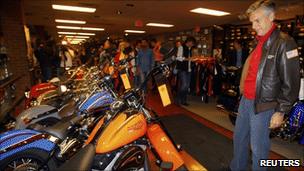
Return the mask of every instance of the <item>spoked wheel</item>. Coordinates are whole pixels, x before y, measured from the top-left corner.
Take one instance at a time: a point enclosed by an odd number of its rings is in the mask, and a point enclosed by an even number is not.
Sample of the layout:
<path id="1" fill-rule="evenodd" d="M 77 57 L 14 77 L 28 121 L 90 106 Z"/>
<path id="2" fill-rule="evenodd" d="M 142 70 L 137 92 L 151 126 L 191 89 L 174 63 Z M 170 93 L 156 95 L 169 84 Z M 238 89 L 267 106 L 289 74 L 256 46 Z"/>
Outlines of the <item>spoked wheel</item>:
<path id="1" fill-rule="evenodd" d="M 41 165 L 43 164 L 42 161 L 33 158 L 23 157 L 15 160 L 14 160 L 11 162 L 5 167 L 4 166 L 4 171 L 37 171 Z M 40 168 L 42 170 L 49 170 L 47 166 Z"/>
<path id="2" fill-rule="evenodd" d="M 56 165 L 55 164 L 54 160 L 51 159 L 49 162 L 45 163 L 48 157 L 48 153 L 46 151 L 34 149 L 29 149 L 31 150 L 26 150 L 22 152 L 16 153 L 15 154 L 0 161 L 0 170 L 7 171 L 34 171 L 41 170 L 48 171 L 54 169 Z"/>

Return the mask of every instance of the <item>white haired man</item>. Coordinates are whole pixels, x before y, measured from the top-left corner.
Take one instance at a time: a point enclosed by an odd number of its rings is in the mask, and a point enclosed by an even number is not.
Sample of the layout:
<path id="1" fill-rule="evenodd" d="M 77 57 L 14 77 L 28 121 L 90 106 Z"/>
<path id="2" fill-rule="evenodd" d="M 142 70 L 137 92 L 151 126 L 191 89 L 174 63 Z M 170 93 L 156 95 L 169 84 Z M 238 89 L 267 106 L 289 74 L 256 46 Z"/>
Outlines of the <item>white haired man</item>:
<path id="1" fill-rule="evenodd" d="M 233 140 L 234 142 L 234 154 L 230 166 L 230 170 L 248 170 L 249 147 L 251 147 L 252 155 L 252 170 L 265 170 L 268 168 L 260 167 L 260 159 L 268 159 L 270 148 L 270 139 L 269 137 L 270 129 L 278 127 L 282 124 L 284 116 L 288 114 L 292 106 L 297 99 L 300 85 L 299 60 L 297 46 L 293 38 L 279 31 L 274 23 L 275 15 L 275 4 L 268 0 L 259 0 L 252 4 L 247 11 L 251 23 L 253 28 L 257 33 L 257 44 L 247 59 L 244 66 L 241 79 L 240 88 L 242 95 L 239 108 L 239 114 L 236 121 Z"/>

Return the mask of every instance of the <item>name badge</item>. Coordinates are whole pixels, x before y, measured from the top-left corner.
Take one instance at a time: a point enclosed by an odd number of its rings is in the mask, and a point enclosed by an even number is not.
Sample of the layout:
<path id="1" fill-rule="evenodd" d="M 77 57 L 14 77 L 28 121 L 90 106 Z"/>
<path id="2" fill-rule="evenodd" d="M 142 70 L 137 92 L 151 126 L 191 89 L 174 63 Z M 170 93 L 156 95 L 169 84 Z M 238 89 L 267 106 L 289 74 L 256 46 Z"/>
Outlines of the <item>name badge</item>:
<path id="1" fill-rule="evenodd" d="M 298 50 L 296 49 L 292 50 L 291 50 L 287 52 L 286 53 L 287 58 L 290 59 L 298 56 Z"/>

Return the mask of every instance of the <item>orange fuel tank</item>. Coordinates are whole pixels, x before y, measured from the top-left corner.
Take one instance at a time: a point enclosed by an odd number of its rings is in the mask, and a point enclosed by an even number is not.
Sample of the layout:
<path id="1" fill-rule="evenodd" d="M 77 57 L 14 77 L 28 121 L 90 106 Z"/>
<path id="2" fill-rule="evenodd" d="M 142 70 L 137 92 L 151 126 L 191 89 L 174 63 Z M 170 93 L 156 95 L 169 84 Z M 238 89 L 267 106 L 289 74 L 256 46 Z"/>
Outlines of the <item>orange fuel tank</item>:
<path id="1" fill-rule="evenodd" d="M 172 162 L 173 163 L 173 167 L 172 170 L 175 170 L 182 166 L 184 163 L 184 162 L 181 156 L 169 138 L 166 134 L 158 124 L 152 124 L 148 126 L 147 135 L 149 139 L 149 140 L 155 149 L 162 161 L 168 162 Z"/>
<path id="2" fill-rule="evenodd" d="M 138 112 L 139 111 L 126 111 L 121 113 L 113 119 L 109 125 L 107 126 L 98 140 L 96 149 L 96 153 L 106 153 L 115 150 L 120 147 L 129 143 L 141 137 L 146 133 L 147 129 L 147 125 L 146 120 L 143 114 Z"/>
<path id="3" fill-rule="evenodd" d="M 99 129 L 101 129 L 101 128 L 104 123 L 105 115 L 104 117 L 100 119 L 96 125 L 93 130 L 90 134 L 86 142 L 84 143 L 87 145 L 92 141 Z"/>

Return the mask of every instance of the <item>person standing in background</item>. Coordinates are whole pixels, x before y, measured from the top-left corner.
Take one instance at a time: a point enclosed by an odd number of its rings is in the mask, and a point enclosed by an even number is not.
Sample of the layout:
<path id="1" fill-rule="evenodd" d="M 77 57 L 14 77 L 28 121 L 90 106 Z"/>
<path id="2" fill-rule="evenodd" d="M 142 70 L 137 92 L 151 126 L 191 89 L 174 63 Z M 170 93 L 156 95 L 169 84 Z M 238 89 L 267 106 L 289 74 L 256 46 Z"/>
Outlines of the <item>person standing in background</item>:
<path id="1" fill-rule="evenodd" d="M 154 65 L 154 60 L 153 53 L 152 49 L 149 48 L 149 45 L 146 39 L 143 39 L 141 42 L 141 49 L 139 49 L 138 54 L 138 58 L 137 63 L 138 61 L 138 68 L 140 77 L 140 81 L 142 84 L 147 75 L 152 69 Z M 146 89 L 146 84 L 145 87 Z"/>
<path id="2" fill-rule="evenodd" d="M 234 66 L 240 68 L 243 66 L 248 56 L 249 51 L 243 47 L 242 46 L 240 41 L 238 40 L 236 40 L 233 42 L 234 48 L 231 52 L 230 55 L 230 60 L 229 64 L 230 66 Z"/>
<path id="3" fill-rule="evenodd" d="M 164 55 L 160 52 L 161 46 L 161 41 L 157 41 L 155 44 L 154 49 L 153 47 L 153 52 L 155 63 L 158 64 L 163 60 Z"/>
<path id="4" fill-rule="evenodd" d="M 296 44 L 293 38 L 279 30 L 274 23 L 275 15 L 275 4 L 268 0 L 259 0 L 254 3 L 248 8 L 247 13 L 253 28 L 257 33 L 257 44 L 247 59 L 244 65 L 240 85 L 240 91 L 242 95 L 240 103 L 233 138 L 233 158 L 230 165 L 230 169 L 234 171 L 244 170 L 248 170 L 249 147 L 251 147 L 252 155 L 252 170 L 267 170 L 267 167 L 260 167 L 261 159 L 268 159 L 271 144 L 269 136 L 271 129 L 279 127 L 282 123 L 285 115 L 287 115 L 298 97 L 300 81 L 300 77 L 299 58 Z"/>
<path id="5" fill-rule="evenodd" d="M 192 37 L 188 37 L 185 42 L 185 44 L 183 47 L 183 55 L 181 58 L 180 54 L 178 54 L 177 59 L 177 65 L 178 75 L 179 85 L 177 95 L 177 104 L 181 104 L 186 106 L 190 105 L 187 102 L 187 95 L 190 87 L 191 71 L 192 71 L 191 67 L 191 62 L 190 58 L 192 57 L 192 50 L 195 43 L 195 39 Z"/>
<path id="6" fill-rule="evenodd" d="M 74 54 L 70 52 L 73 50 L 68 50 L 70 49 L 66 46 L 62 46 L 60 51 L 59 54 L 61 60 L 60 63 L 60 77 L 64 72 L 65 70 L 72 67 L 73 63 L 72 62 L 74 56 L 73 56 Z"/>
<path id="7" fill-rule="evenodd" d="M 46 44 L 45 42 L 40 40 L 41 39 L 37 39 L 36 44 L 37 42 L 37 45 L 34 51 L 34 53 L 39 63 L 42 74 L 42 82 L 46 82 L 51 79 L 52 75 L 52 71 L 51 66 L 52 68 L 52 64 L 51 55 L 50 57 L 47 49 Z"/>

